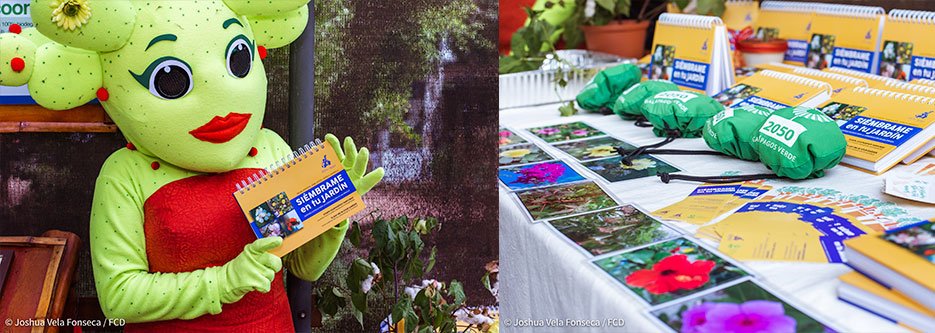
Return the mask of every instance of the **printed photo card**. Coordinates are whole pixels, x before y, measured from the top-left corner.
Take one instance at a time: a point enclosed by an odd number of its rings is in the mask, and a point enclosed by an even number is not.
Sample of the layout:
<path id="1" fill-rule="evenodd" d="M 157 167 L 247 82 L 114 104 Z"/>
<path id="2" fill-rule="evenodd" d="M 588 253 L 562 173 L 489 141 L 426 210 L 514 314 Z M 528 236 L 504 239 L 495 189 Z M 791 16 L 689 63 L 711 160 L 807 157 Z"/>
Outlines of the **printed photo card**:
<path id="1" fill-rule="evenodd" d="M 667 302 L 749 276 L 745 270 L 715 253 L 686 238 L 678 238 L 661 242 L 594 260 L 593 264 L 602 270 L 628 290 L 645 302 L 652 306 Z"/>
<path id="2" fill-rule="evenodd" d="M 600 255 L 643 245 L 679 236 L 678 232 L 655 219 L 632 205 L 624 205 L 613 209 L 552 220 L 548 222 L 553 228 L 590 255 Z"/>
<path id="3" fill-rule="evenodd" d="M 581 121 L 575 122 L 538 127 L 529 128 L 528 131 L 548 143 L 560 142 L 581 139 L 606 135 L 606 134 Z"/>
<path id="4" fill-rule="evenodd" d="M 576 182 L 585 180 L 585 178 L 573 169 L 566 163 L 562 161 L 552 161 L 546 162 L 501 168 L 498 172 L 500 180 L 503 184 L 511 190 L 520 190 L 546 186 Z"/>
<path id="5" fill-rule="evenodd" d="M 835 330 L 796 307 L 793 306 L 752 280 L 746 280 L 706 294 L 686 298 L 651 311 L 650 315 L 671 332 L 835 332 Z"/>
<path id="6" fill-rule="evenodd" d="M 556 218 L 601 210 L 618 206 L 618 204 L 613 197 L 597 184 L 591 181 L 545 187 L 517 192 L 516 196 L 533 221 L 537 221 Z"/>

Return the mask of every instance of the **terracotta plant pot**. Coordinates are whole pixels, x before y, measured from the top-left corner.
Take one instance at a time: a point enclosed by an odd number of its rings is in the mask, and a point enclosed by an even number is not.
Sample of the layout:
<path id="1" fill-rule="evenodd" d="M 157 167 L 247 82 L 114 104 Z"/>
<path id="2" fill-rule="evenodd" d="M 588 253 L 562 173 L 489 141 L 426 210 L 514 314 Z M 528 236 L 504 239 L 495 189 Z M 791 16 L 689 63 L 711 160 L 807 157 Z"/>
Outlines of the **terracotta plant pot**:
<path id="1" fill-rule="evenodd" d="M 644 44 L 646 37 L 649 21 L 623 20 L 619 20 L 603 26 L 581 26 L 587 46 L 588 50 L 608 53 L 630 58 L 639 58 L 643 56 L 644 50 Z"/>

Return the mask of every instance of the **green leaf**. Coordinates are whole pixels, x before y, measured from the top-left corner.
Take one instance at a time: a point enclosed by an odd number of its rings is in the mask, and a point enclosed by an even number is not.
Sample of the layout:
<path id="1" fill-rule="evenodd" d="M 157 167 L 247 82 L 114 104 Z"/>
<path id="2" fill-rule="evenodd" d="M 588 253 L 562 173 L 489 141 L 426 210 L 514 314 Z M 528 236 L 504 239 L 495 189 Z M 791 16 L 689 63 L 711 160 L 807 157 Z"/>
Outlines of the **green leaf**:
<path id="1" fill-rule="evenodd" d="M 367 304 L 367 294 L 361 293 L 352 293 L 351 296 L 352 304 L 357 311 L 366 312 L 368 307 Z"/>
<path id="2" fill-rule="evenodd" d="M 357 320 L 361 326 L 361 327 L 363 331 L 364 326 L 363 321 L 363 314 L 362 312 L 355 309 L 354 310 L 353 308 L 352 313 Z"/>
<path id="3" fill-rule="evenodd" d="M 351 266 L 348 270 L 346 281 L 348 289 L 353 293 L 361 292 L 361 282 L 373 273 L 373 267 L 365 260 L 357 257 L 352 263 Z"/>
<path id="4" fill-rule="evenodd" d="M 559 110 L 560 116 L 565 117 L 574 115 L 578 113 L 578 111 L 574 106 L 574 101 L 570 101 L 566 104 L 564 104 L 557 110 Z"/>
<path id="5" fill-rule="evenodd" d="M 452 280 L 449 285 L 448 292 L 449 296 L 454 297 L 454 301 L 453 305 L 457 305 L 459 306 L 463 304 L 466 298 L 463 288 L 460 282 L 456 280 Z"/>
<path id="6" fill-rule="evenodd" d="M 415 256 L 408 264 L 404 276 L 404 280 L 409 280 L 421 277 L 424 269 L 424 265 L 421 259 Z"/>
<path id="7" fill-rule="evenodd" d="M 427 274 L 434 268 L 436 261 L 437 247 L 433 246 L 430 252 L 430 254 L 424 270 L 423 275 Z"/>
<path id="8" fill-rule="evenodd" d="M 481 280 L 482 283 L 485 288 L 489 291 L 491 290 L 490 277 L 490 272 L 486 272 L 488 273 L 485 273 Z"/>
<path id="9" fill-rule="evenodd" d="M 720 16 L 724 13 L 725 9 L 725 1 L 721 0 L 697 0 L 696 14 L 705 15 L 709 15 Z"/>
<path id="10" fill-rule="evenodd" d="M 405 297 L 401 297 L 397 303 L 394 306 L 391 313 L 392 319 L 397 322 L 405 317 L 407 312 L 412 310 L 412 300 L 407 296 Z M 411 324 L 407 322 L 405 326 L 410 326 Z"/>
<path id="11" fill-rule="evenodd" d="M 673 1 L 680 10 L 684 11 L 684 10 L 688 5 L 691 1 L 692 0 L 673 0 Z"/>
<path id="12" fill-rule="evenodd" d="M 353 221 L 355 222 L 352 222 L 350 230 L 348 234 L 348 237 L 350 241 L 353 246 L 358 247 L 360 246 L 361 236 L 361 231 L 358 221 Z"/>
<path id="13" fill-rule="evenodd" d="M 615 1 L 616 0 L 596 0 L 595 2 L 599 7 L 611 12 L 614 12 L 616 6 Z"/>
<path id="14" fill-rule="evenodd" d="M 615 12 L 617 15 L 621 15 L 626 17 L 630 17 L 631 5 L 631 1 L 629 0 L 618 0 L 616 5 Z"/>

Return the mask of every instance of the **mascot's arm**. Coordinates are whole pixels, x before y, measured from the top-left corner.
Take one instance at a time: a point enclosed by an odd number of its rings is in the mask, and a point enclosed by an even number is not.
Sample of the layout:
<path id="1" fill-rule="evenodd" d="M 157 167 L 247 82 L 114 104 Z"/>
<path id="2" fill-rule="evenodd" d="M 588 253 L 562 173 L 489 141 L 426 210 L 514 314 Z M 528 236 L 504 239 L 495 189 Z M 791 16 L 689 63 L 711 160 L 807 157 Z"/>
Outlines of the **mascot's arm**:
<path id="1" fill-rule="evenodd" d="M 282 264 L 280 258 L 265 252 L 280 245 L 281 238 L 265 238 L 246 245 L 244 251 L 237 257 L 224 265 L 180 273 L 150 273 L 147 259 L 142 209 L 144 201 L 139 187 L 122 174 L 119 165 L 134 164 L 132 160 L 126 159 L 128 151 L 123 150 L 116 153 L 105 164 L 96 184 L 93 203 L 90 229 L 92 264 L 98 294 L 103 312 L 108 318 L 121 318 L 131 322 L 142 322 L 175 319 L 191 319 L 206 314 L 220 314 L 222 304 L 235 302 L 251 290 L 268 291 L 272 280 Z"/>
<path id="2" fill-rule="evenodd" d="M 341 246 L 348 228 L 348 221 L 344 220 L 338 225 L 288 254 L 283 260 L 287 268 L 295 275 L 305 280 L 314 281 L 320 277 L 334 259 Z M 328 134 L 325 139 L 334 149 L 359 193 L 363 195 L 376 185 L 383 178 L 384 170 L 379 168 L 365 175 L 369 158 L 369 150 L 365 148 L 357 149 L 352 139 L 349 137 L 345 139 L 343 150 L 338 140 L 334 135 Z M 276 156 L 287 156 L 290 152 L 289 146 L 276 135 L 275 140 L 271 145 L 278 151 Z"/>

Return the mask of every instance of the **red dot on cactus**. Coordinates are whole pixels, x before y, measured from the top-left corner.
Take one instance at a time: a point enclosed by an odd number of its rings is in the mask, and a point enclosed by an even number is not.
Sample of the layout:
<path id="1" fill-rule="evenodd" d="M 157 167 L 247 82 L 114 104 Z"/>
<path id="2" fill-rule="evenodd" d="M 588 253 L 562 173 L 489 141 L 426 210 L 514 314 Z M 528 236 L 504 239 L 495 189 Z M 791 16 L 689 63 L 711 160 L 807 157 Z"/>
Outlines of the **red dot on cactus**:
<path id="1" fill-rule="evenodd" d="M 9 32 L 16 34 L 20 34 L 22 32 L 22 28 L 20 25 L 16 24 L 11 24 L 9 27 Z"/>
<path id="2" fill-rule="evenodd" d="M 258 50 L 259 56 L 261 60 L 265 59 L 267 56 L 268 55 L 267 50 L 264 46 L 260 45 L 259 47 L 258 45 Z"/>
<path id="3" fill-rule="evenodd" d="M 103 87 L 102 87 L 97 90 L 96 94 L 98 99 L 103 102 L 108 100 L 109 98 L 109 93 L 107 89 Z"/>
<path id="4" fill-rule="evenodd" d="M 25 68 L 25 62 L 22 58 L 16 57 L 12 59 L 11 58 L 10 65 L 12 69 L 12 70 L 16 72 L 20 72 L 24 70 Z"/>
<path id="5" fill-rule="evenodd" d="M 158 170 L 160 167 L 160 163 L 157 161 L 155 161 L 151 163 L 151 168 L 154 170 Z"/>
<path id="6" fill-rule="evenodd" d="M 253 147 L 252 147 L 248 153 L 249 156 L 252 157 L 256 156 L 258 153 L 258 152 L 257 148 Z"/>
<path id="7" fill-rule="evenodd" d="M 127 149 L 132 150 L 136 150 L 136 148 L 134 144 L 130 142 L 128 142 L 126 146 Z"/>

